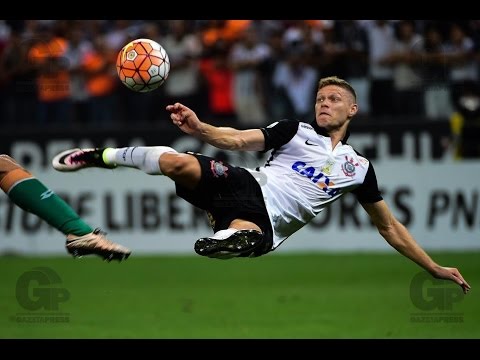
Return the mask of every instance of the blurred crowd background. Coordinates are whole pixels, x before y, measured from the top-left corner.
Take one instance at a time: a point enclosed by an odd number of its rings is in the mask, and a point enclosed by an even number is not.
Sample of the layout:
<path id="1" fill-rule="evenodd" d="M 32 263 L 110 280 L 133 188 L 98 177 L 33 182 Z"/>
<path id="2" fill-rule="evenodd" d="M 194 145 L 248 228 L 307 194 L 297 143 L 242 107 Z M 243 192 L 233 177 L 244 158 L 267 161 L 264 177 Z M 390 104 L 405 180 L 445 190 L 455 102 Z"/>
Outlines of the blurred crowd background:
<path id="1" fill-rule="evenodd" d="M 261 126 L 283 118 L 295 118 L 306 122 L 314 119 L 314 102 L 318 81 L 322 77 L 336 75 L 349 81 L 358 92 L 359 116 L 369 123 L 407 121 L 412 122 L 441 121 L 448 122 L 454 134 L 461 134 L 467 126 L 479 127 L 480 107 L 479 73 L 480 67 L 480 20 L 446 21 L 418 20 L 120 20 L 0 20 L 0 121 L 3 127 L 38 129 L 54 128 L 105 128 L 134 123 L 145 127 L 164 122 L 167 116 L 164 105 L 178 101 L 192 107 L 203 120 L 224 121 L 242 128 Z M 118 52 L 127 42 L 137 38 L 150 38 L 160 43 L 168 53 L 171 63 L 171 71 L 165 84 L 151 93 L 135 93 L 122 85 L 117 76 L 115 64 Z"/>

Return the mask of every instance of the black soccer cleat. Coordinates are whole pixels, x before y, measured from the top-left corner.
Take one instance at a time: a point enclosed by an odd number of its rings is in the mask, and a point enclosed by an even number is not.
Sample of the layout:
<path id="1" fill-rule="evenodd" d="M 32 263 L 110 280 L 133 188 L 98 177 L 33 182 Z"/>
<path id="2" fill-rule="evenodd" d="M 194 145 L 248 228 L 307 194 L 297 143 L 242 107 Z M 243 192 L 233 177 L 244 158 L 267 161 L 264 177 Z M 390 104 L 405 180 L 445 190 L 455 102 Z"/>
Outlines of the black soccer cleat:
<path id="1" fill-rule="evenodd" d="M 215 234 L 213 237 L 200 238 L 195 242 L 194 249 L 197 254 L 213 258 L 226 259 L 240 256 L 251 252 L 261 244 L 263 240 L 263 235 L 260 231 L 249 229 L 251 230 L 238 230 L 229 234 L 225 234 L 225 236 Z"/>

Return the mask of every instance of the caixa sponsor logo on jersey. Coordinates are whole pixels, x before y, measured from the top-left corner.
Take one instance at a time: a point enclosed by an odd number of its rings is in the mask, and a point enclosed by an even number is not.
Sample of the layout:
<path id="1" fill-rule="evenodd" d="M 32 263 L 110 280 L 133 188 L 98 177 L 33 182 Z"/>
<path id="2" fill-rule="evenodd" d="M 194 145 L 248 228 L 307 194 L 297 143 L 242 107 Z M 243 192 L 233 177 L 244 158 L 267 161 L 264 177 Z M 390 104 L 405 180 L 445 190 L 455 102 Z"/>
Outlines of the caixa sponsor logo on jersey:
<path id="1" fill-rule="evenodd" d="M 292 169 L 297 172 L 301 175 L 305 176 L 308 178 L 326 193 L 332 197 L 338 194 L 341 189 L 332 189 L 331 186 L 336 185 L 330 178 L 320 171 L 311 166 L 307 166 L 306 162 L 297 161 L 292 165 Z"/>

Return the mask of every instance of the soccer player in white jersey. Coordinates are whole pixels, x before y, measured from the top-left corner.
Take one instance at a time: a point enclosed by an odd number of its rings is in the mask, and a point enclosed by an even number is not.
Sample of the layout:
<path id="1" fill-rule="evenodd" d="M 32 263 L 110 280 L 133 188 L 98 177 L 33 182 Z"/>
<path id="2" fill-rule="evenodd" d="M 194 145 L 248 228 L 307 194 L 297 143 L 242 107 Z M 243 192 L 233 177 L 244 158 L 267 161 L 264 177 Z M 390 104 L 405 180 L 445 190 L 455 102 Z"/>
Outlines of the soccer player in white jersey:
<path id="1" fill-rule="evenodd" d="M 466 292 L 471 288 L 456 268 L 440 266 L 421 248 L 408 231 L 394 216 L 381 196 L 372 164 L 347 144 L 349 122 L 357 114 L 356 94 L 350 84 L 336 77 L 320 79 L 315 104 L 315 119 L 311 124 L 290 120 L 275 122 L 265 128 L 242 130 L 226 127 L 216 127 L 200 121 L 194 111 L 179 103 L 167 106 L 172 122 L 184 132 L 218 148 L 230 150 L 272 152 L 266 163 L 254 170 L 235 166 L 197 153 L 179 153 L 172 148 L 164 146 L 84 149 L 72 149 L 59 153 L 52 161 L 53 167 L 60 171 L 73 171 L 90 167 L 114 168 L 120 166 L 136 168 L 152 175 L 166 175 L 175 182 L 177 195 L 207 212 L 215 234 L 196 240 L 194 248 L 198 254 L 214 258 L 251 257 L 259 256 L 274 250 L 291 235 L 304 226 L 327 206 L 347 192 L 352 192 L 369 215 L 380 233 L 391 246 L 429 272 L 433 277 L 454 281 Z M 253 171 L 259 172 L 265 180 L 260 186 Z"/>

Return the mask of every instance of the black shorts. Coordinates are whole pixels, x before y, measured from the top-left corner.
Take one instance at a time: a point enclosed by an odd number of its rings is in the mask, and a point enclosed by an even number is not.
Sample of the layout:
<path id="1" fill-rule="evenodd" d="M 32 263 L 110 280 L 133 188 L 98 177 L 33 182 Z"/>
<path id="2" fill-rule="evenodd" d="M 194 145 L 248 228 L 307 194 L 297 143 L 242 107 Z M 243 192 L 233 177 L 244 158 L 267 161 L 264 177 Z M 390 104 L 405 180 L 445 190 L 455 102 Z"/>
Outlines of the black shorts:
<path id="1" fill-rule="evenodd" d="M 197 207 L 206 211 L 209 217 L 214 232 L 228 228 L 233 219 L 243 219 L 255 223 L 262 231 L 264 235 L 264 243 L 254 250 L 253 256 L 260 256 L 272 250 L 273 242 L 273 233 L 260 185 L 249 171 L 241 167 L 237 167 L 204 155 L 188 152 L 197 158 L 201 167 L 201 178 L 199 184 L 194 190 L 190 190 L 176 183 L 176 191 L 177 195 Z M 251 254 L 243 254 L 248 257 Z"/>

